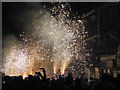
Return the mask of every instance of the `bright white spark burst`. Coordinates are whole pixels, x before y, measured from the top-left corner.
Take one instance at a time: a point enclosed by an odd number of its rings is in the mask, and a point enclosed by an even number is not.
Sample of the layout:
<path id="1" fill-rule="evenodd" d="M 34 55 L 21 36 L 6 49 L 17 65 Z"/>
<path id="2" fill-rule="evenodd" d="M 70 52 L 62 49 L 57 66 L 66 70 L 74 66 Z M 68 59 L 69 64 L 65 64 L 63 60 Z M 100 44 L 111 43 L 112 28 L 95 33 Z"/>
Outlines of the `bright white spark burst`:
<path id="1" fill-rule="evenodd" d="M 54 74 L 56 74 L 60 71 L 61 74 L 63 74 L 68 71 L 70 71 L 72 72 L 77 76 L 85 71 L 87 64 L 86 58 L 89 54 L 87 51 L 86 47 L 86 43 L 84 42 L 87 32 L 85 32 L 82 20 L 72 20 L 74 19 L 70 18 L 71 12 L 72 12 L 69 4 L 60 4 L 51 9 L 51 13 L 49 12 L 42 12 L 38 13 L 43 17 L 38 17 L 34 19 L 33 25 L 34 29 L 32 32 L 32 34 L 28 36 L 28 35 L 21 34 L 22 40 L 18 45 L 11 47 L 13 46 L 11 46 L 9 54 L 5 58 L 6 63 L 4 64 L 5 74 L 10 75 L 23 75 L 24 77 L 30 74 L 33 74 L 34 72 L 39 70 L 39 67 L 44 67 L 47 71 L 47 75 L 50 76 Z"/>

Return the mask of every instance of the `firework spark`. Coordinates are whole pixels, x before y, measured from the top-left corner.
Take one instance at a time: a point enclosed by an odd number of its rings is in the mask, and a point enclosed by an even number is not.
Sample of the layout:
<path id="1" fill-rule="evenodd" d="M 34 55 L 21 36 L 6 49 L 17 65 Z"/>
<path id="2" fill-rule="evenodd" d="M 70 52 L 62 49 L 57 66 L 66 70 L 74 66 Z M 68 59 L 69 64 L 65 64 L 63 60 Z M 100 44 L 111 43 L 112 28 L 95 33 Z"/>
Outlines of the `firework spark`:
<path id="1" fill-rule="evenodd" d="M 39 67 L 44 67 L 47 71 L 47 75 L 50 76 L 56 74 L 60 69 L 60 73 L 63 74 L 67 71 L 72 70 L 70 71 L 77 75 L 78 75 L 83 72 L 86 68 L 87 64 L 86 58 L 88 55 L 88 53 L 86 51 L 86 44 L 84 41 L 85 38 L 87 33 L 84 29 L 83 21 L 76 18 L 76 20 L 73 20 L 73 18 L 71 18 L 71 12 L 72 12 L 69 4 L 60 4 L 50 9 L 50 12 L 49 12 L 45 10 L 44 12 L 40 11 L 39 15 L 37 15 L 34 19 L 32 23 L 33 27 L 33 31 L 30 31 L 33 33 L 26 34 L 22 34 L 19 36 L 23 39 L 21 41 L 14 46 L 11 46 L 11 48 L 9 48 L 9 52 L 7 56 L 6 54 L 4 58 L 5 62 L 4 67 L 5 74 L 10 75 L 20 75 L 25 76 L 33 73 L 39 70 Z"/>

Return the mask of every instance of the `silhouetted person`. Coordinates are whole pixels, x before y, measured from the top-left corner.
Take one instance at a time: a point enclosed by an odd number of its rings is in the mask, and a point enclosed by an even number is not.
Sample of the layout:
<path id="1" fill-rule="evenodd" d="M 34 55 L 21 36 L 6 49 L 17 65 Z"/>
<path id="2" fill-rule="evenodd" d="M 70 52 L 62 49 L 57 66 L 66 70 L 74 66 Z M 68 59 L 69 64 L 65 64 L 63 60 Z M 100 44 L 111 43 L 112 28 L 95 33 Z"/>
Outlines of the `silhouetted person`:
<path id="1" fill-rule="evenodd" d="M 67 77 L 66 78 L 66 84 L 71 88 L 73 88 L 73 77 L 72 73 L 69 73 Z"/>
<path id="2" fill-rule="evenodd" d="M 46 72 L 44 68 L 40 68 L 43 72 L 43 76 L 44 74 L 43 79 L 46 80 Z"/>
<path id="3" fill-rule="evenodd" d="M 82 80 L 81 78 L 76 78 L 75 81 L 75 86 L 76 90 L 82 90 L 83 89 L 83 85 Z"/>
<path id="4" fill-rule="evenodd" d="M 46 80 L 46 72 L 44 68 L 40 68 L 41 71 L 42 69 L 43 75 L 39 72 L 35 72 L 35 74 L 40 76 L 42 79 L 42 80 Z"/>
<path id="5" fill-rule="evenodd" d="M 102 77 L 100 82 L 96 84 L 95 85 L 93 89 L 94 90 L 107 89 L 112 90 L 116 90 L 116 88 L 114 84 L 110 82 L 114 79 L 109 75 L 105 74 L 102 76 Z"/>
<path id="6" fill-rule="evenodd" d="M 69 84 L 73 84 L 73 77 L 72 73 L 69 73 L 67 77 L 66 78 L 66 82 Z"/>
<path id="7" fill-rule="evenodd" d="M 117 83 L 116 81 L 117 85 L 117 90 L 120 90 L 120 72 L 117 76 Z"/>

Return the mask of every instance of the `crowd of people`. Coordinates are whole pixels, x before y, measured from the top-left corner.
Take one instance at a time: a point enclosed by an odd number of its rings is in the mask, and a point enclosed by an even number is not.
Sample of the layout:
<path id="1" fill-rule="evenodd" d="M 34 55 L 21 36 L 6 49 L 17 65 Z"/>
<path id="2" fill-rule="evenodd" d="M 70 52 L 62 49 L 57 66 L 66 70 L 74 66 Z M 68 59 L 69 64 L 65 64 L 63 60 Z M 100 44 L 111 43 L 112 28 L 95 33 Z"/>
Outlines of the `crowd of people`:
<path id="1" fill-rule="evenodd" d="M 23 79 L 23 77 L 21 76 L 7 76 L 3 74 L 2 77 L 3 75 L 2 82 L 2 90 L 15 89 L 27 89 L 31 88 L 29 89 L 40 90 L 45 90 L 43 89 L 50 90 L 50 89 L 55 90 L 59 89 L 66 90 L 94 90 L 105 89 L 116 90 L 120 90 L 120 74 L 118 74 L 118 76 L 116 78 L 111 75 L 106 74 L 102 75 L 99 79 L 91 78 L 93 77 L 89 78 L 75 78 L 74 80 L 72 73 L 69 73 L 67 77 L 64 77 L 63 75 L 59 75 L 61 76 L 57 77 L 57 79 L 53 78 L 47 78 L 45 69 L 44 68 L 40 68 L 43 70 L 43 76 L 40 72 L 36 72 L 34 76 L 33 75 L 29 75 L 29 76 Z"/>

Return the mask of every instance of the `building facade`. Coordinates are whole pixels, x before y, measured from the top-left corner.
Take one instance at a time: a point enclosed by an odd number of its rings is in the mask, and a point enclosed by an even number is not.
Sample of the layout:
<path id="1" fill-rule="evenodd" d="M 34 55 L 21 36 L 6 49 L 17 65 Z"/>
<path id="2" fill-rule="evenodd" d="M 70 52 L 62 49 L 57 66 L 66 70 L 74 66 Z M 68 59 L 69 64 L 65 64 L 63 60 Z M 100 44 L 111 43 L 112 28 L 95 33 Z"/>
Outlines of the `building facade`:
<path id="1" fill-rule="evenodd" d="M 91 76 L 98 78 L 101 74 L 106 73 L 115 74 L 113 73 L 118 73 L 120 64 L 120 59 L 118 54 L 119 52 L 118 47 L 120 43 L 120 9 L 120 2 L 116 2 L 118 3 L 107 3 L 101 6 L 96 9 L 91 10 L 91 11 L 86 14 L 84 14 L 82 18 L 84 22 L 86 32 L 87 30 L 89 36 L 88 36 L 85 41 L 87 42 L 89 46 L 92 50 L 90 53 L 91 55 L 91 64 L 93 64 L 94 65 L 89 67 L 91 72 Z"/>

